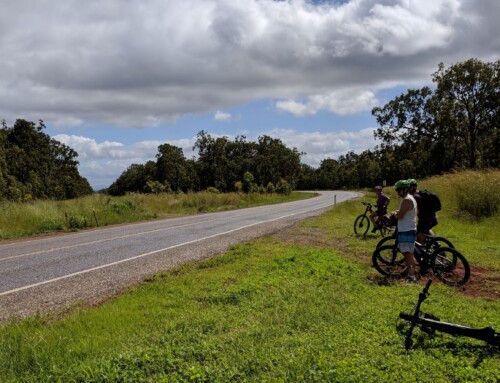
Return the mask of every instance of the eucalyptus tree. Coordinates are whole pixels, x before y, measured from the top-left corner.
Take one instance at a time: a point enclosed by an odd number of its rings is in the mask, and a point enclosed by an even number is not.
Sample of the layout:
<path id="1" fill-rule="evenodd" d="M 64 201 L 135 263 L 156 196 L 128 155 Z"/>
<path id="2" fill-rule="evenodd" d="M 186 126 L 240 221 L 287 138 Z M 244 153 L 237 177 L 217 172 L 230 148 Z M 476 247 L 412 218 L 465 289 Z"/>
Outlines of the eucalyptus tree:
<path id="1" fill-rule="evenodd" d="M 382 139 L 384 145 L 401 147 L 401 160 L 406 159 L 412 161 L 416 171 L 422 176 L 438 173 L 449 170 L 456 166 L 475 168 L 479 166 L 498 166 L 498 146 L 499 138 L 500 84 L 500 62 L 484 63 L 476 59 L 470 59 L 464 62 L 455 64 L 448 68 L 441 64 L 432 76 L 435 88 L 424 87 L 420 89 L 410 89 L 382 107 L 376 107 L 371 111 L 380 126 L 375 133 L 375 137 Z"/>

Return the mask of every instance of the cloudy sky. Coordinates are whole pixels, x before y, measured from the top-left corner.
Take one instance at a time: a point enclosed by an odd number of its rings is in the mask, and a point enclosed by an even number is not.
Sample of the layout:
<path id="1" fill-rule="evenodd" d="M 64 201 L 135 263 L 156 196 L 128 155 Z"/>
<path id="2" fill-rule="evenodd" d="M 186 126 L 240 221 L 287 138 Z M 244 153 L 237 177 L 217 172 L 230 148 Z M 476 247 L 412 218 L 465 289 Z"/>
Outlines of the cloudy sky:
<path id="1" fill-rule="evenodd" d="M 496 0 L 316 0 L 147 0 L 0 0 L 0 118 L 11 126 L 18 117 L 33 121 L 44 120 L 48 134 L 79 152 L 80 171 L 95 189 L 109 186 L 129 165 L 154 159 L 159 145 L 167 142 L 182 148 L 187 159 L 193 156 L 192 146 L 199 131 L 204 130 L 215 137 L 245 135 L 250 142 L 265 134 L 281 139 L 286 145 L 307 153 L 301 161 L 316 167 L 324 158 L 336 158 L 350 150 L 357 152 L 376 146 L 373 134 L 376 123 L 370 112 L 372 107 L 383 104 L 410 88 L 432 85 L 431 75 L 442 61 L 446 66 L 472 58 L 496 62 L 500 57 L 500 2 Z"/>

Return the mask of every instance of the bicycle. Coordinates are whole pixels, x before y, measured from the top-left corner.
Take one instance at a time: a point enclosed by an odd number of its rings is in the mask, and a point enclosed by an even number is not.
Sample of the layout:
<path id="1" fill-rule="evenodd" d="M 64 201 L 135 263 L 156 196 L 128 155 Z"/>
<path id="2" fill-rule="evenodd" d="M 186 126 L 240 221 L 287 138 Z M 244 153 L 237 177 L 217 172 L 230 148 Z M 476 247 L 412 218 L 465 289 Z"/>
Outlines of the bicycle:
<path id="1" fill-rule="evenodd" d="M 420 311 L 421 304 L 427 299 L 430 294 L 428 291 L 433 279 L 429 279 L 422 292 L 419 293 L 419 298 L 415 308 L 414 313 L 410 313 L 400 312 L 399 317 L 411 323 L 410 327 L 406 334 L 404 345 L 407 351 L 413 346 L 412 334 L 415 326 L 419 326 L 422 331 L 432 335 L 436 330 L 456 336 L 464 336 L 484 341 L 491 345 L 500 347 L 500 333 L 497 332 L 490 326 L 482 328 L 474 328 L 445 322 L 441 322 L 439 318 L 431 314 L 424 313 Z"/>
<path id="2" fill-rule="evenodd" d="M 428 247 L 417 242 L 415 244 L 414 256 L 420 268 L 420 274 L 425 275 L 431 272 L 437 276 L 445 284 L 458 287 L 463 285 L 470 279 L 470 267 L 465 257 L 455 248 L 444 246 Z M 401 278 L 407 275 L 407 266 L 403 254 L 399 249 L 397 237 L 392 245 L 383 245 L 376 248 L 372 256 L 372 263 L 376 270 L 381 274 L 388 277 Z"/>
<path id="3" fill-rule="evenodd" d="M 425 247 L 428 252 L 432 252 L 441 247 L 449 247 L 455 249 L 454 244 L 448 239 L 444 237 L 425 234 L 423 235 L 426 239 L 425 243 Z M 389 236 L 383 238 L 376 244 L 376 248 L 380 247 L 384 245 L 394 245 L 397 240 L 397 228 L 396 228 L 393 235 L 389 237 Z"/>
<path id="4" fill-rule="evenodd" d="M 356 235 L 360 235 L 365 236 L 370 228 L 371 222 L 369 213 L 373 213 L 373 205 L 368 202 L 360 202 L 366 207 L 364 213 L 359 215 L 356 219 L 354 223 L 354 231 Z M 394 231 L 394 227 L 389 225 L 384 221 L 383 216 L 379 216 L 376 221 L 377 229 L 383 237 Z"/>

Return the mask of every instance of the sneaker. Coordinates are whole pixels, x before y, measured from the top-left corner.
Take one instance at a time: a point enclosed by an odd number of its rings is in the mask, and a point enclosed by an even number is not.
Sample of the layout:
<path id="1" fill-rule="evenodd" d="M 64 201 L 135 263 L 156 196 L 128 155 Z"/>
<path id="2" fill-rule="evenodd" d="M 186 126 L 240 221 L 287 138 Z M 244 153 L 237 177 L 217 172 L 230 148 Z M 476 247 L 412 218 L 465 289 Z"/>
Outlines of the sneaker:
<path id="1" fill-rule="evenodd" d="M 417 274 L 410 274 L 412 275 L 408 275 L 406 278 L 407 281 L 410 282 L 414 283 L 418 281 L 419 277 Z"/>

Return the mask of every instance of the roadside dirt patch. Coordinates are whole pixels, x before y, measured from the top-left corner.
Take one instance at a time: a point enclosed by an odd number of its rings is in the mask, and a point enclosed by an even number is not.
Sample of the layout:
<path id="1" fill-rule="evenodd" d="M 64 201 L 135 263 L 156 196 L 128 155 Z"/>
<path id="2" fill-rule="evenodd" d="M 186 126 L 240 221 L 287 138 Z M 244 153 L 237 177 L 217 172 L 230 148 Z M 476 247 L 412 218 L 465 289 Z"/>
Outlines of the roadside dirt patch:
<path id="1" fill-rule="evenodd" d="M 500 272 L 495 270 L 476 267 L 471 265 L 471 278 L 464 287 L 462 291 L 465 295 L 472 296 L 476 296 L 496 298 L 500 298 Z"/>
<path id="2" fill-rule="evenodd" d="M 290 243 L 313 247 L 328 247 L 345 248 L 348 244 L 336 239 L 329 238 L 324 229 L 318 228 L 311 228 L 294 226 L 278 232 L 274 236 L 286 243 Z"/>

